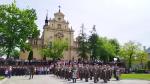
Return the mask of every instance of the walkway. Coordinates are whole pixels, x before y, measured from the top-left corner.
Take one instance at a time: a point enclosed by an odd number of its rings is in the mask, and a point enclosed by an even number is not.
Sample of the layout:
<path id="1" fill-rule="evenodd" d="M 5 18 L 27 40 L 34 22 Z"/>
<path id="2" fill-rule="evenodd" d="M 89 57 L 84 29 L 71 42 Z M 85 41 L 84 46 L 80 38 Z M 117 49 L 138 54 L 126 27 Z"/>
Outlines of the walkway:
<path id="1" fill-rule="evenodd" d="M 28 80 L 29 76 L 24 77 L 26 76 L 15 76 L 9 79 L 4 79 L 4 81 L 2 82 L 0 82 L 0 84 L 74 84 L 71 82 L 69 82 L 65 80 L 61 79 L 58 78 L 52 75 L 38 75 L 34 76 L 34 79 L 29 80 L 29 78 Z M 142 80 L 123 80 L 117 81 L 112 79 L 112 80 L 107 83 L 108 84 L 150 84 L 150 81 Z M 94 84 L 93 81 L 86 82 L 78 80 L 77 79 L 77 83 L 75 84 Z M 101 80 L 97 83 L 100 84 L 104 84 L 102 80 Z"/>

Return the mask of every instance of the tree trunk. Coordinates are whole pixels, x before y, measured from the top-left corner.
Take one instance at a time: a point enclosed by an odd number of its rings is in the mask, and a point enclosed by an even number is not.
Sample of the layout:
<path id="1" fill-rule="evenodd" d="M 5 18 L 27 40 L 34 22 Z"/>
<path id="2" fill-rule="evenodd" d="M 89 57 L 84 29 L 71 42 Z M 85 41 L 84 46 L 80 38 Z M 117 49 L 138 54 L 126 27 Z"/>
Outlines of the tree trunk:
<path id="1" fill-rule="evenodd" d="M 141 60 L 141 66 L 143 70 L 143 60 Z"/>
<path id="2" fill-rule="evenodd" d="M 7 58 L 5 59 L 9 59 L 11 50 L 11 48 L 9 46 L 7 53 Z"/>
<path id="3" fill-rule="evenodd" d="M 11 52 L 7 52 L 7 58 L 5 59 L 9 59 L 10 53 Z"/>
<path id="4" fill-rule="evenodd" d="M 132 60 L 131 59 L 132 55 L 130 55 L 129 62 L 128 66 L 129 64 L 129 73 L 130 71 L 132 66 L 131 63 L 132 65 Z"/>
<path id="5" fill-rule="evenodd" d="M 43 60 L 46 61 L 46 56 L 44 54 Z"/>

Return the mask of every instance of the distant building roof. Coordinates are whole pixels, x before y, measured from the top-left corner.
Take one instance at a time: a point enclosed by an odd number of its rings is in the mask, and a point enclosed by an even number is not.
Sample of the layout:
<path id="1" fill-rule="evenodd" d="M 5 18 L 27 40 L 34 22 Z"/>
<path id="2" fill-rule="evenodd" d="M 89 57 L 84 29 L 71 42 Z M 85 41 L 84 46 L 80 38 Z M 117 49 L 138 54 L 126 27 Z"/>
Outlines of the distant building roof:
<path id="1" fill-rule="evenodd" d="M 148 53 L 150 53 L 150 47 L 145 51 Z"/>

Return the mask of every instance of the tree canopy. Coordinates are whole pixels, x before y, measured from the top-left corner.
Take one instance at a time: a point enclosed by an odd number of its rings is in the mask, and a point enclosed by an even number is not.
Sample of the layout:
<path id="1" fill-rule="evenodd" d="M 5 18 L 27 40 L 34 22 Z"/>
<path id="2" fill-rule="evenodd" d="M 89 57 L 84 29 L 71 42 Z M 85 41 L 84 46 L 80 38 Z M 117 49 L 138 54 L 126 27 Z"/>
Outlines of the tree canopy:
<path id="1" fill-rule="evenodd" d="M 21 9 L 16 6 L 16 2 L 12 2 L 14 3 L 4 5 L 0 5 L 0 36 L 2 40 L 1 39 L 1 43 L 0 46 L 4 48 L 5 48 L 6 54 L 7 54 L 7 58 L 9 58 L 11 52 L 17 47 L 21 50 L 25 50 L 25 48 L 26 42 L 28 38 L 34 38 L 38 36 L 39 34 L 39 29 L 38 31 L 37 26 L 35 22 L 35 21 L 37 18 L 36 13 L 34 9 Z"/>
<path id="2" fill-rule="evenodd" d="M 44 46 L 46 47 L 41 50 L 41 54 L 44 58 L 44 56 L 54 59 L 52 60 L 57 60 L 62 58 L 65 50 L 68 49 L 68 45 L 66 41 L 62 39 L 57 39 L 53 41 L 48 43 L 48 45 Z"/>
<path id="3" fill-rule="evenodd" d="M 113 61 L 113 58 L 117 55 L 115 54 L 116 50 L 116 46 L 109 41 L 111 40 L 105 37 L 99 37 L 98 42 L 98 48 L 99 54 L 98 58 L 102 61 L 107 62 Z"/>
<path id="4" fill-rule="evenodd" d="M 141 44 L 140 44 L 136 42 L 130 41 L 126 43 L 121 47 L 121 49 L 119 53 L 120 54 L 120 58 L 124 60 L 126 63 L 128 68 L 132 68 L 133 63 L 136 63 L 134 62 L 138 63 L 137 62 L 143 64 L 146 60 L 147 58 L 147 54 L 142 48 Z"/>

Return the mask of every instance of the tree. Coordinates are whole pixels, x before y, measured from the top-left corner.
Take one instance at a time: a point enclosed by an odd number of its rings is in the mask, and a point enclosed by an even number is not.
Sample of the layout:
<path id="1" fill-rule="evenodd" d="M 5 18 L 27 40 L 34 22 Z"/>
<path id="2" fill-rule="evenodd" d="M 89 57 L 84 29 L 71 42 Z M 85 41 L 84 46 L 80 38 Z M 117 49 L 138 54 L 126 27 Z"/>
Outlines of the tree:
<path id="1" fill-rule="evenodd" d="M 65 50 L 68 48 L 68 45 L 66 41 L 62 39 L 58 39 L 54 40 L 53 42 L 51 42 L 47 45 L 46 46 L 46 47 L 41 50 L 41 55 L 44 56 L 51 58 L 54 60 L 57 60 L 62 58 Z"/>
<path id="2" fill-rule="evenodd" d="M 90 51 L 91 56 L 90 54 L 91 61 L 92 60 L 96 60 L 98 56 L 97 52 L 98 54 L 98 46 L 97 48 L 98 44 L 97 41 L 98 43 L 98 36 L 96 32 L 95 26 L 94 24 L 93 30 L 91 32 L 91 36 L 89 36 L 88 42 L 88 46 L 90 47 L 88 47 Z"/>
<path id="3" fill-rule="evenodd" d="M 48 55 L 49 57 L 48 52 L 46 48 L 43 48 L 41 51 L 41 55 L 43 58 L 43 60 L 46 60 L 46 58 Z"/>
<path id="4" fill-rule="evenodd" d="M 10 54 L 11 57 L 14 57 L 14 59 L 19 59 L 20 51 L 16 49 L 14 49 Z"/>
<path id="5" fill-rule="evenodd" d="M 128 68 L 131 69 L 132 68 L 132 64 L 136 57 L 137 56 L 137 52 L 140 51 L 141 47 L 142 46 L 138 43 L 132 42 L 134 41 L 130 41 L 126 43 L 125 43 L 120 50 L 120 52 L 119 52 L 121 57 L 120 58 L 124 59 L 128 64 Z"/>
<path id="6" fill-rule="evenodd" d="M 8 59 L 10 55 L 10 54 L 16 47 L 22 50 L 25 50 L 24 46 L 26 45 L 26 42 L 29 37 L 30 37 L 34 38 L 38 36 L 37 34 L 39 34 L 39 30 L 37 30 L 37 25 L 35 24 L 35 20 L 37 19 L 35 10 L 33 9 L 20 9 L 16 6 L 16 2 L 15 1 L 11 4 L 4 5 L 0 5 L 0 34 L 1 32 L 0 37 L 3 36 L 3 41 L 1 42 L 3 42 L 0 46 L 5 48 L 7 56 Z"/>
<path id="7" fill-rule="evenodd" d="M 114 52 L 115 52 L 115 56 L 117 56 L 119 53 L 120 49 L 120 45 L 117 39 L 111 39 L 109 40 L 111 44 L 115 47 Z"/>
<path id="8" fill-rule="evenodd" d="M 141 51 L 137 51 L 136 60 L 137 63 L 140 64 L 142 69 L 144 68 L 144 64 L 146 64 L 148 60 L 148 54 L 143 50 L 139 50 Z"/>
<path id="9" fill-rule="evenodd" d="M 3 56 L 5 53 L 5 49 L 2 47 L 0 47 L 0 56 Z"/>
<path id="10" fill-rule="evenodd" d="M 115 46 L 109 41 L 110 40 L 105 37 L 99 37 L 98 42 L 98 47 L 99 55 L 99 59 L 105 62 L 105 63 L 113 60 L 113 59 L 115 55 Z"/>
<path id="11" fill-rule="evenodd" d="M 82 27 L 80 35 L 77 37 L 78 48 L 77 49 L 78 52 L 80 57 L 81 57 L 82 60 L 87 60 L 88 58 L 88 54 L 89 52 L 88 47 L 88 43 L 86 35 L 86 32 L 85 34 L 83 30 L 84 26 L 85 25 L 82 25 L 81 29 Z"/>

